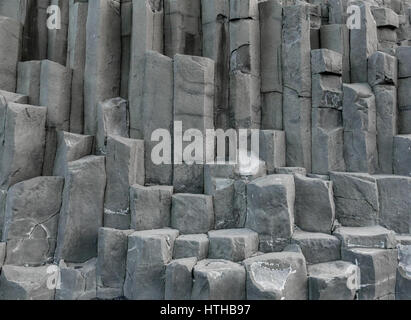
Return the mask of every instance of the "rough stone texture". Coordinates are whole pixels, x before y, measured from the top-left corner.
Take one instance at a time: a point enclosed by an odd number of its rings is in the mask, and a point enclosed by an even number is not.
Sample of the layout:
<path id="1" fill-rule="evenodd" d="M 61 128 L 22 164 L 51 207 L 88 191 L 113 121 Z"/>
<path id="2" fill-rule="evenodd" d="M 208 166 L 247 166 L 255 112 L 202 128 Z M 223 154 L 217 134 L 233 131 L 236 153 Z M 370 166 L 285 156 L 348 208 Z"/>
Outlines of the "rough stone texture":
<path id="1" fill-rule="evenodd" d="M 42 171 L 45 141 L 46 108 L 12 103 L 6 103 L 0 96 L 0 143 L 0 184 L 2 188 L 7 188 L 15 184 L 41 175 Z"/>
<path id="2" fill-rule="evenodd" d="M 40 105 L 40 81 L 41 65 L 41 61 L 27 61 L 25 62 L 19 62 L 17 68 L 17 83 L 16 92 L 23 94 L 28 96 L 28 103 L 32 105 Z"/>
<path id="3" fill-rule="evenodd" d="M 175 239 L 179 236 L 178 230 L 166 229 L 157 230 L 136 232 L 132 234 L 128 237 L 128 248 L 126 270 L 126 275 L 124 287 L 124 294 L 127 299 L 136 300 L 160 300 L 164 299 L 165 289 L 165 278 L 166 266 L 172 259 L 173 248 Z"/>
<path id="4" fill-rule="evenodd" d="M 309 278 L 308 276 L 309 298 L 311 300 L 354 300 L 356 295 L 356 290 L 360 281 L 360 270 L 358 266 L 344 261 L 335 261 L 323 263 L 308 266 L 308 270 Z"/>
<path id="5" fill-rule="evenodd" d="M 58 131 L 57 134 L 57 147 L 55 159 L 54 163 L 53 176 L 59 176 L 64 177 L 66 173 L 67 169 L 68 163 L 82 158 L 91 154 L 94 140 L 93 136 L 85 136 L 62 131 Z"/>
<path id="6" fill-rule="evenodd" d="M 246 290 L 245 286 L 246 280 L 246 273 L 244 267 L 238 264 L 224 260 L 201 260 L 194 268 L 193 274 L 194 278 L 191 300 L 245 300 L 246 294 Z"/>
<path id="7" fill-rule="evenodd" d="M 332 182 L 326 181 L 319 179 L 308 178 L 298 174 L 296 174 L 294 178 L 295 184 L 295 224 L 304 231 L 326 233 L 331 233 L 334 224 L 335 216 L 335 207 L 333 193 L 333 186 Z"/>
<path id="8" fill-rule="evenodd" d="M 400 78 L 404 78 L 411 77 L 411 65 L 410 61 L 411 57 L 411 46 L 402 46 L 398 48 L 396 52 L 396 56 L 398 60 L 398 77 Z"/>
<path id="9" fill-rule="evenodd" d="M 145 187 L 138 185 L 132 185 L 130 188 L 130 200 L 131 222 L 131 228 L 138 231 L 143 230 L 159 229 L 169 227 L 171 219 L 171 211 L 173 191 L 173 187 L 169 186 L 161 186 Z"/>
<path id="10" fill-rule="evenodd" d="M 396 248 L 397 243 L 395 237 L 395 233 L 392 231 L 384 228 L 380 226 L 375 226 L 371 227 L 361 227 L 357 228 L 349 227 L 339 227 L 333 234 L 341 240 L 343 248 L 371 248 L 388 249 L 392 249 Z"/>
<path id="11" fill-rule="evenodd" d="M 340 75 L 342 74 L 342 54 L 338 53 L 338 52 L 327 49 L 319 49 L 311 51 L 311 66 L 312 70 L 310 71 L 314 74 L 329 73 Z"/>
<path id="12" fill-rule="evenodd" d="M 399 257 L 398 258 L 399 261 L 396 278 L 396 300 L 410 300 L 411 298 L 410 289 L 411 291 L 411 276 L 410 272 L 411 260 L 411 246 L 409 243 L 406 245 L 399 245 L 398 248 Z"/>
<path id="13" fill-rule="evenodd" d="M 187 234 L 206 233 L 214 228 L 214 223 L 215 219 L 214 216 L 213 201 L 211 196 L 190 194 L 175 194 L 172 199 L 171 226 L 179 230 L 183 234 Z"/>
<path id="14" fill-rule="evenodd" d="M 192 291 L 193 283 L 193 269 L 197 262 L 197 258 L 188 258 L 184 259 L 174 260 L 166 266 L 165 283 L 165 300 L 191 300 Z"/>
<path id="15" fill-rule="evenodd" d="M 130 186 L 137 184 L 144 185 L 145 181 L 144 158 L 144 141 L 125 138 L 114 136 L 109 136 L 107 142 L 107 152 L 106 163 L 107 183 L 105 192 L 104 213 L 104 226 L 124 230 L 130 229 Z"/>
<path id="16" fill-rule="evenodd" d="M 411 135 L 399 135 L 394 137 L 394 174 L 399 175 L 407 176 L 411 176 Z"/>
<path id="17" fill-rule="evenodd" d="M 264 252 L 281 251 L 286 245 L 291 237 L 293 232 L 295 189 L 294 180 L 292 175 L 271 175 L 256 180 L 247 185 L 247 216 L 246 227 L 257 232 L 260 236 L 260 251 Z"/>
<path id="18" fill-rule="evenodd" d="M 126 264 L 128 244 L 128 237 L 133 231 L 129 230 L 125 231 L 107 228 L 100 228 L 98 236 L 98 253 L 96 273 L 97 281 L 97 297 L 101 299 L 111 299 L 118 298 L 123 296 L 123 289 L 126 273 Z"/>
<path id="19" fill-rule="evenodd" d="M 375 97 L 370 87 L 366 84 L 344 84 L 343 87 L 344 96 L 343 103 L 344 143 L 344 155 L 347 171 L 352 172 L 362 172 L 375 173 L 378 168 L 378 161 L 376 125 L 376 110 Z"/>
<path id="20" fill-rule="evenodd" d="M 303 254 L 296 252 L 280 252 L 261 255 L 245 260 L 243 263 L 246 269 L 247 275 L 246 285 L 247 291 L 247 300 L 306 300 L 308 295 L 307 288 L 307 271 L 306 264 Z"/>
<path id="21" fill-rule="evenodd" d="M 399 20 L 398 16 L 392 9 L 388 8 L 372 8 L 372 13 L 377 25 L 377 27 L 389 27 L 398 28 L 399 26 Z"/>
<path id="22" fill-rule="evenodd" d="M 3 239 L 7 244 L 7 253 L 5 263 L 9 265 L 28 266 L 40 266 L 52 262 L 56 245 L 59 216 L 62 200 L 62 195 L 64 179 L 60 177 L 39 177 L 19 183 L 10 188 L 7 195 Z"/>
<path id="23" fill-rule="evenodd" d="M 21 28 L 20 24 L 13 19 L 4 16 L 0 16 L 0 43 L 2 43 L 0 50 L 0 89 L 15 92 L 16 88 L 17 80 L 17 64 L 19 60 L 20 56 Z"/>
<path id="24" fill-rule="evenodd" d="M 379 205 L 379 200 L 376 179 L 368 174 L 354 173 L 342 173 L 332 172 L 329 177 L 333 183 L 334 196 L 336 208 L 336 217 L 343 226 L 356 227 L 362 227 L 376 225 L 378 221 Z"/>
<path id="25" fill-rule="evenodd" d="M 210 244 L 208 257 L 211 259 L 223 259 L 235 262 L 239 262 L 250 257 L 258 251 L 259 242 L 258 233 L 252 231 L 248 229 L 224 229 L 226 230 L 211 231 L 208 233 Z"/>
<path id="26" fill-rule="evenodd" d="M 58 261 L 62 259 L 67 262 L 76 263 L 83 263 L 92 258 L 97 256 L 97 248 L 98 232 L 99 228 L 103 226 L 103 215 L 104 193 L 106 182 L 105 165 L 105 161 L 104 157 L 89 156 L 79 160 L 69 163 L 67 170 L 63 192 L 63 199 L 59 223 L 56 253 L 54 258 Z"/>
<path id="27" fill-rule="evenodd" d="M 285 167 L 286 163 L 286 140 L 284 131 L 270 130 L 261 130 L 260 133 L 260 149 L 259 147 L 260 154 L 260 158 L 265 161 L 267 169 L 267 174 L 275 174 L 275 168 Z"/>
<path id="28" fill-rule="evenodd" d="M 182 235 L 178 237 L 175 241 L 173 257 L 174 259 L 178 259 L 194 257 L 200 261 L 205 259 L 208 257 L 209 247 L 209 240 L 207 234 L 197 234 L 193 235 Z"/>
<path id="29" fill-rule="evenodd" d="M 50 275 L 47 271 L 50 266 L 34 267 L 8 266 L 3 266 L 0 278 L 0 300 L 54 300 L 54 290 L 47 289 L 47 283 Z"/>
<path id="30" fill-rule="evenodd" d="M 300 231 L 296 231 L 293 235 L 291 243 L 299 245 L 306 260 L 307 264 L 315 264 L 332 261 L 341 260 L 341 244 L 340 240 L 336 237 L 328 234 L 316 233 L 312 233 Z"/>
<path id="31" fill-rule="evenodd" d="M 367 248 L 356 248 L 352 249 L 342 249 L 342 260 L 351 262 L 359 267 L 361 271 L 361 286 L 359 292 L 359 300 L 376 300 L 386 297 L 395 293 L 396 274 L 397 266 L 397 260 L 398 254 L 397 250 L 391 250 Z"/>
<path id="32" fill-rule="evenodd" d="M 396 58 L 388 54 L 378 51 L 369 57 L 368 62 L 368 82 L 372 87 L 378 84 L 397 84 L 398 72 L 398 62 Z"/>
<path id="33" fill-rule="evenodd" d="M 409 196 L 411 189 L 411 177 L 406 177 L 390 175 L 386 175 L 382 176 L 376 176 L 377 185 L 378 187 L 380 208 L 379 217 L 380 224 L 391 230 L 395 231 L 397 233 L 402 233 L 407 234 L 411 233 L 410 202 L 411 201 Z"/>

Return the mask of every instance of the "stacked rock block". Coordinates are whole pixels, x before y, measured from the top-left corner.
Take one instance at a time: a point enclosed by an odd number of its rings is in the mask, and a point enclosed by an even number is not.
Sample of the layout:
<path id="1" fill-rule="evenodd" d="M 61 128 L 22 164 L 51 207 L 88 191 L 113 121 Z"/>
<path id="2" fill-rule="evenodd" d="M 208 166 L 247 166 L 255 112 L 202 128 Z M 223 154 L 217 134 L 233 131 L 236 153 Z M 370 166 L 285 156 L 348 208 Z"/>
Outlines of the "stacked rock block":
<path id="1" fill-rule="evenodd" d="M 407 0 L 386 1 L 371 4 L 367 1 L 315 0 L 311 1 L 247 0 L 0 0 L 0 299 L 41 300 L 110 300 L 114 299 L 221 300 L 350 300 L 411 299 L 411 33 L 411 3 Z M 238 143 L 233 136 L 246 128 L 245 140 L 260 147 L 254 170 L 245 170 L 241 163 L 219 163 L 229 156 L 205 138 L 207 131 L 226 130 L 224 139 Z M 60 7 L 60 29 L 48 28 L 48 6 Z M 199 162 L 192 141 L 202 141 L 201 154 L 218 163 Z M 356 6 L 360 28 L 353 26 L 348 4 Z M 213 140 L 222 142 L 220 131 Z"/>

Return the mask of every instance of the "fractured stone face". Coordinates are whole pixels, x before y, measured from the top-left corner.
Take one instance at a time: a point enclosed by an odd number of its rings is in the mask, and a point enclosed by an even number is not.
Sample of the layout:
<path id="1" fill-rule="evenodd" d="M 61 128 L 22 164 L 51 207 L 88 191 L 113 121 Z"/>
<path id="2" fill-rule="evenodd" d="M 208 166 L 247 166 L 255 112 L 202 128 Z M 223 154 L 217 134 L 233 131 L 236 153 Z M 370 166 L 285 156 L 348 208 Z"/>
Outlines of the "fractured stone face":
<path id="1" fill-rule="evenodd" d="M 370 227 L 361 227 L 357 228 L 349 227 L 342 227 L 338 228 L 333 234 L 340 239 L 344 248 L 369 248 L 388 249 L 392 249 L 396 248 L 397 241 L 396 241 L 394 232 L 390 230 L 384 228 L 380 226 L 374 226 Z"/>
<path id="2" fill-rule="evenodd" d="M 184 259 L 173 260 L 166 268 L 165 283 L 165 300 L 191 300 L 193 281 L 193 269 L 197 262 L 197 258 L 188 258 Z"/>

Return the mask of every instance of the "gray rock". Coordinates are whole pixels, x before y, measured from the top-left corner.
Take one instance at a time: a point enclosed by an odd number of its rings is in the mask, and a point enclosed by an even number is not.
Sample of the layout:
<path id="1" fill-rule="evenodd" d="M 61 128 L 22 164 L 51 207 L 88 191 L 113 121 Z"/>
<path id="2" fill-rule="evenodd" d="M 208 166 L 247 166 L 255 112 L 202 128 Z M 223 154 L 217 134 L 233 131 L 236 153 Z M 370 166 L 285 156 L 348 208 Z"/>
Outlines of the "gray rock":
<path id="1" fill-rule="evenodd" d="M 171 226 L 176 229 L 177 229 L 183 234 L 187 234 L 206 233 L 214 228 L 214 222 L 215 220 L 213 206 L 213 200 L 211 196 L 190 194 L 175 194 L 172 198 Z"/>
<path id="2" fill-rule="evenodd" d="M 248 229 L 224 229 L 226 230 L 210 231 L 208 234 L 210 243 L 209 252 L 209 259 L 222 259 L 235 262 L 239 262 L 250 257 L 258 251 L 259 243 L 258 234 Z"/>
<path id="3" fill-rule="evenodd" d="M 376 22 L 378 28 L 379 27 L 387 27 L 398 28 L 399 26 L 399 20 L 398 15 L 392 10 L 393 9 L 380 7 L 381 8 L 372 8 L 372 13 Z"/>
<path id="4" fill-rule="evenodd" d="M 0 300 L 54 300 L 55 290 L 47 287 L 49 279 L 51 275 L 48 272 L 50 266 L 34 267 L 6 266 L 3 266 L 0 278 Z"/>
<path id="5" fill-rule="evenodd" d="M 7 195 L 7 202 L 6 206 L 3 238 L 7 245 L 7 255 L 5 263 L 10 265 L 27 266 L 40 266 L 52 262 L 56 245 L 58 223 L 60 210 L 62 201 L 62 195 L 64 179 L 60 177 L 39 177 L 19 183 L 10 188 Z"/>
<path id="6" fill-rule="evenodd" d="M 331 108 L 339 110 L 342 110 L 343 95 L 342 92 L 342 79 L 340 75 L 328 74 L 313 74 L 312 81 L 312 108 Z"/>
<path id="7" fill-rule="evenodd" d="M 266 93 L 261 93 L 261 125 L 262 129 L 267 130 L 283 130 L 283 112 L 282 108 L 283 104 L 283 94 L 275 92 L 270 92 Z"/>
<path id="8" fill-rule="evenodd" d="M 274 169 L 276 174 L 294 175 L 295 176 L 297 174 L 304 176 L 308 175 L 307 174 L 307 170 L 305 168 L 299 167 L 282 167 Z"/>
<path id="9" fill-rule="evenodd" d="M 332 261 L 341 260 L 341 244 L 340 240 L 336 237 L 328 234 L 318 233 L 312 233 L 300 231 L 296 231 L 293 235 L 291 243 L 299 245 L 306 260 L 307 264 L 315 264 Z"/>
<path id="10" fill-rule="evenodd" d="M 68 164 L 70 162 L 78 160 L 82 158 L 91 154 L 92 152 L 94 137 L 90 136 L 86 136 L 62 131 L 58 131 L 57 134 L 57 147 L 54 165 L 53 175 L 58 176 L 64 177 L 66 173 Z"/>
<path id="11" fill-rule="evenodd" d="M 409 88 L 411 87 L 411 77 L 407 77 L 409 78 L 403 78 L 398 80 L 398 103 L 400 110 L 406 109 L 405 110 L 409 109 L 411 105 L 410 100 L 411 95 L 410 92 Z"/>
<path id="12" fill-rule="evenodd" d="M 258 6 L 258 0 L 232 0 L 234 1 L 230 1 L 230 19 L 247 19 L 249 18 L 254 19 L 258 19 L 259 15 Z"/>
<path id="13" fill-rule="evenodd" d="M 333 183 L 334 196 L 336 208 L 336 217 L 343 226 L 356 227 L 363 227 L 376 225 L 378 221 L 379 203 L 378 193 L 376 179 L 368 174 L 342 173 L 332 172 L 329 177 Z"/>
<path id="14" fill-rule="evenodd" d="M 55 299 L 58 300 L 91 300 L 96 299 L 96 259 L 92 259 L 82 264 L 72 264 L 61 261 L 59 266 L 60 278 L 60 285 L 57 289 Z"/>
<path id="15" fill-rule="evenodd" d="M 319 179 L 307 178 L 297 173 L 294 178 L 295 184 L 295 224 L 304 231 L 326 233 L 331 233 L 335 218 L 335 206 L 334 202 L 332 182 L 326 181 Z"/>
<path id="16" fill-rule="evenodd" d="M 50 4 L 60 7 L 60 29 L 48 29 L 48 35 L 47 56 L 49 60 L 54 61 L 62 65 L 66 65 L 67 53 L 67 44 L 69 21 L 69 1 L 63 0 L 51 0 Z"/>
<path id="17" fill-rule="evenodd" d="M 388 249 L 392 249 L 396 248 L 397 243 L 395 237 L 395 233 L 392 231 L 384 228 L 380 226 L 374 226 L 370 227 L 341 227 L 337 228 L 333 234 L 341 240 L 343 248 L 369 248 Z"/>
<path id="18" fill-rule="evenodd" d="M 8 91 L 15 92 L 17 80 L 17 66 L 20 56 L 20 46 L 21 42 L 22 28 L 19 22 L 8 17 L 0 16 L 0 41 L 3 45 L 1 46 L 0 53 L 0 89 Z"/>
<path id="19" fill-rule="evenodd" d="M 353 1 L 349 4 L 360 7 L 361 19 L 360 18 L 361 28 L 350 30 L 350 45 L 351 43 L 350 52 L 351 76 L 352 83 L 362 83 L 367 82 L 368 72 L 368 68 L 367 60 L 373 53 L 377 51 L 377 46 L 378 42 L 377 35 L 377 26 L 371 12 L 371 4 L 364 1 Z"/>
<path id="20" fill-rule="evenodd" d="M 411 109 L 400 109 L 398 114 L 399 120 L 399 133 L 402 134 L 411 134 Z"/>
<path id="21" fill-rule="evenodd" d="M 307 272 L 306 263 L 304 257 L 301 253 L 293 252 L 280 252 L 267 254 L 247 259 L 243 263 L 246 269 L 247 275 L 247 300 L 306 300 L 308 296 L 307 287 Z"/>
<path id="22" fill-rule="evenodd" d="M 311 65 L 312 71 L 311 69 L 312 74 L 330 73 L 340 75 L 342 74 L 342 54 L 338 52 L 332 50 L 326 49 L 311 50 L 311 61 L 312 67 Z"/>
<path id="23" fill-rule="evenodd" d="M 4 100 L 0 96 L 0 143 L 0 184 L 2 188 L 7 188 L 15 184 L 41 175 L 42 171 L 44 153 L 45 137 L 45 129 L 47 108 L 11 103 L 6 104 Z"/>
<path id="24" fill-rule="evenodd" d="M 126 273 L 126 264 L 128 244 L 128 237 L 133 231 L 129 230 L 125 231 L 107 228 L 100 228 L 98 238 L 98 250 L 96 274 L 97 280 L 97 297 L 105 299 L 109 298 L 113 299 L 118 298 L 123 296 L 123 289 Z M 111 292 L 117 292 L 108 297 L 107 293 L 108 289 L 112 289 Z"/>
<path id="25" fill-rule="evenodd" d="M 127 299 L 134 300 L 160 300 L 164 299 L 165 289 L 165 278 L 166 264 L 171 263 L 174 243 L 179 234 L 178 230 L 166 229 L 157 230 L 136 232 L 128 236 L 128 247 L 126 273 L 124 288 L 124 294 Z"/>
<path id="26" fill-rule="evenodd" d="M 410 270 L 411 262 L 411 245 L 399 245 L 398 248 L 399 258 L 398 256 L 399 261 L 396 278 L 396 282 L 395 295 L 396 300 L 411 300 L 411 274 Z"/>
<path id="27" fill-rule="evenodd" d="M 393 144 L 394 138 L 398 133 L 397 125 L 398 121 L 397 100 L 397 90 L 395 86 L 382 85 L 378 85 L 373 88 L 376 102 L 377 122 L 377 144 L 378 152 L 379 172 L 389 174 L 393 172 Z"/>
<path id="28" fill-rule="evenodd" d="M 400 46 L 396 51 L 396 56 L 398 60 L 398 77 L 400 78 L 404 78 L 411 77 L 411 64 L 410 60 L 411 58 L 411 46 Z"/>
<path id="29" fill-rule="evenodd" d="M 28 104 L 28 96 L 16 93 L 0 90 L 0 96 L 4 97 L 6 101 L 7 102 L 11 102 L 21 104 Z"/>
<path id="30" fill-rule="evenodd" d="M 209 240 L 207 234 L 197 234 L 193 235 L 182 235 L 178 237 L 175 241 L 173 257 L 174 259 L 178 259 L 194 257 L 200 260 L 206 259 L 208 257 L 209 247 Z"/>
<path id="31" fill-rule="evenodd" d="M 63 259 L 67 262 L 76 263 L 83 263 L 97 255 L 97 248 L 98 232 L 99 228 L 103 226 L 103 215 L 104 193 L 106 183 L 105 162 L 104 157 L 89 156 L 79 160 L 69 163 L 67 170 L 63 192 L 63 200 L 60 215 L 57 246 L 55 256 L 56 261 Z"/>
<path id="32" fill-rule="evenodd" d="M 394 163 L 394 174 L 399 175 L 407 176 L 411 176 L 411 153 L 409 152 L 411 148 L 411 135 L 399 135 L 394 137 L 394 157 L 393 155 Z"/>
<path id="33" fill-rule="evenodd" d="M 171 220 L 171 210 L 173 191 L 173 187 L 169 186 L 161 186 L 145 187 L 138 185 L 134 185 L 130 187 L 130 198 L 131 220 L 131 228 L 138 231 L 143 230 L 159 229 L 169 227 Z"/>
<path id="34" fill-rule="evenodd" d="M 95 135 L 96 133 L 97 104 L 101 101 L 119 96 L 120 90 L 121 56 L 121 27 L 120 2 L 114 2 L 110 0 L 104 0 L 100 1 L 90 1 L 89 3 L 86 27 L 86 49 L 85 72 L 88 76 L 84 78 L 84 134 Z M 108 24 L 111 28 L 106 28 Z"/>
<path id="35" fill-rule="evenodd" d="M 380 209 L 379 216 L 380 224 L 391 230 L 395 231 L 397 233 L 404 233 L 406 234 L 411 233 L 411 226 L 410 211 L 409 209 L 411 204 L 409 195 L 411 191 L 411 177 L 393 176 L 385 175 L 387 176 L 376 176 L 379 195 Z"/>
<path id="36" fill-rule="evenodd" d="M 381 52 L 377 51 L 369 57 L 368 62 L 368 82 L 372 87 L 378 84 L 392 84 L 396 85 L 398 76 L 398 63 L 396 58 L 386 53 Z"/>
<path id="37" fill-rule="evenodd" d="M 106 154 L 107 148 L 106 150 L 108 136 L 117 136 L 125 138 L 129 138 L 129 134 L 128 123 L 129 125 L 128 105 L 127 101 L 121 98 L 115 98 L 100 102 L 99 102 L 97 106 L 97 122 L 96 145 L 97 152 L 101 154 Z"/>
<path id="38" fill-rule="evenodd" d="M 191 300 L 193 281 L 193 269 L 197 262 L 197 258 L 188 258 L 184 259 L 174 260 L 166 266 L 165 283 L 165 300 Z"/>
<path id="39" fill-rule="evenodd" d="M 344 94 L 343 103 L 344 142 L 344 155 L 347 171 L 352 172 L 362 172 L 375 173 L 378 168 L 378 159 L 376 129 L 376 112 L 375 97 L 370 87 L 366 84 L 343 84 L 343 90 Z"/>
<path id="40" fill-rule="evenodd" d="M 244 267 L 236 263 L 224 260 L 201 260 L 194 268 L 194 280 L 191 299 L 194 300 L 245 300 L 246 292 L 245 284 L 246 282 L 246 273 Z"/>
<path id="41" fill-rule="evenodd" d="M 16 92 L 28 96 L 28 103 L 32 105 L 40 105 L 40 81 L 41 65 L 41 61 L 26 61 L 24 62 L 19 62 L 17 69 L 17 83 Z"/>
<path id="42" fill-rule="evenodd" d="M 344 261 L 332 261 L 334 262 L 329 262 L 308 266 L 309 300 L 355 300 L 356 293 L 357 289 L 360 284 L 360 270 L 358 266 Z"/>
<path id="43" fill-rule="evenodd" d="M 109 136 L 107 143 L 106 171 L 107 175 L 107 183 L 105 192 L 104 213 L 104 226 L 124 230 L 130 229 L 130 186 L 137 184 L 144 185 L 145 181 L 144 156 L 144 141 L 125 138 L 114 136 Z"/>
<path id="44" fill-rule="evenodd" d="M 265 161 L 267 169 L 267 174 L 275 174 L 275 168 L 284 167 L 286 166 L 286 152 L 285 133 L 284 131 L 270 130 L 261 130 L 260 133 L 260 158 Z"/>
<path id="45" fill-rule="evenodd" d="M 396 272 L 398 263 L 397 260 L 397 250 L 376 249 L 366 248 L 356 248 L 352 249 L 342 249 L 342 260 L 350 262 L 357 265 L 360 269 L 361 273 L 361 284 L 359 292 L 359 300 L 376 300 L 390 295 L 395 294 Z"/>
<path id="46" fill-rule="evenodd" d="M 294 211 L 295 189 L 294 180 L 292 175 L 271 175 L 266 177 L 260 178 L 247 185 L 247 216 L 246 227 L 257 232 L 260 236 L 260 251 L 267 252 L 278 251 L 284 248 L 286 243 L 291 237 L 293 232 L 294 218 Z"/>

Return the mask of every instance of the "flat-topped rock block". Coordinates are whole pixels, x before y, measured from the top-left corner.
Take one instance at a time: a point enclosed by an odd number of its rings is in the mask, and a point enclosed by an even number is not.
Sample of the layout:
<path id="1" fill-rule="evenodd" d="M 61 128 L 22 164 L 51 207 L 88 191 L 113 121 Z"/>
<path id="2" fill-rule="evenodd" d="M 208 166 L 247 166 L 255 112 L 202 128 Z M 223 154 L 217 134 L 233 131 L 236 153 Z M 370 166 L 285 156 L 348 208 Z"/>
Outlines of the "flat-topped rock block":
<path id="1" fill-rule="evenodd" d="M 177 229 L 183 234 L 189 234 L 206 233 L 214 228 L 214 217 L 213 200 L 211 196 L 190 194 L 175 194 L 172 198 L 171 226 L 176 229 Z"/>
<path id="2" fill-rule="evenodd" d="M 3 96 L 7 102 L 11 102 L 21 104 L 28 104 L 28 96 L 21 94 L 16 93 L 3 90 L 0 90 L 0 96 Z"/>
<path id="3" fill-rule="evenodd" d="M 333 234 L 340 239 L 344 248 L 371 248 L 388 249 L 392 249 L 396 248 L 397 242 L 395 238 L 395 233 L 392 231 L 384 228 L 380 226 L 373 226 L 371 227 L 360 227 L 356 228 L 350 227 L 342 227 L 338 228 Z"/>
<path id="4" fill-rule="evenodd" d="M 343 226 L 356 227 L 372 226 L 377 224 L 378 220 L 379 204 L 379 200 L 376 180 L 372 175 L 357 173 L 352 173 L 332 172 L 329 177 L 333 183 L 334 196 L 336 208 L 336 217 Z"/>
<path id="5" fill-rule="evenodd" d="M 246 290 L 245 286 L 246 280 L 246 273 L 244 267 L 241 265 L 230 261 L 222 260 L 201 260 L 194 268 L 193 274 L 194 278 L 191 300 L 245 300 L 246 294 Z"/>
<path id="6" fill-rule="evenodd" d="M 317 49 L 311 51 L 311 61 L 312 67 L 311 65 L 312 70 L 311 70 L 313 74 L 330 73 L 340 75 L 342 74 L 342 55 L 339 53 L 332 50 L 326 49 Z"/>
<path id="7" fill-rule="evenodd" d="M 131 221 L 131 228 L 138 231 L 143 230 L 159 229 L 169 227 L 171 219 L 171 211 L 173 190 L 173 186 L 156 186 L 146 187 L 138 185 L 132 185 L 130 188 L 130 199 Z"/>
<path id="8" fill-rule="evenodd" d="M 165 281 L 165 300 L 191 300 L 193 283 L 193 269 L 197 262 L 197 258 L 188 258 L 184 259 L 173 260 L 169 263 L 166 268 Z"/>
<path id="9" fill-rule="evenodd" d="M 316 178 L 310 178 L 297 174 L 294 176 L 296 197 L 295 198 L 295 222 L 302 230 L 311 232 L 330 233 L 334 224 L 335 216 L 335 207 L 333 193 L 332 182 Z"/>
<path id="10" fill-rule="evenodd" d="M 306 300 L 308 295 L 307 288 L 307 271 L 305 259 L 301 253 L 295 252 L 281 252 L 279 253 L 271 253 L 257 256 L 252 258 L 246 259 L 243 263 L 246 269 L 247 275 L 247 300 Z"/>
<path id="11" fill-rule="evenodd" d="M 209 259 L 222 259 L 235 262 L 239 262 L 250 257 L 258 251 L 259 243 L 258 233 L 255 232 L 248 229 L 229 229 L 225 230 L 211 231 L 208 234 L 210 243 L 209 252 Z"/>
<path id="12" fill-rule="evenodd" d="M 360 271 L 359 267 L 351 263 L 343 261 L 335 261 L 323 263 L 308 266 L 308 274 L 309 300 L 355 300 L 357 290 L 360 284 Z"/>
<path id="13" fill-rule="evenodd" d="M 350 262 L 357 265 L 360 269 L 361 273 L 361 284 L 359 292 L 359 300 L 375 300 L 389 297 L 395 293 L 395 289 L 398 253 L 397 250 L 378 249 L 368 248 L 355 248 L 351 249 L 342 249 L 342 260 Z"/>
<path id="14" fill-rule="evenodd" d="M 199 260 L 207 259 L 209 251 L 209 237 L 205 234 L 194 234 L 192 235 L 182 235 L 178 237 L 175 241 L 173 257 L 175 259 L 181 259 L 186 258 L 195 257 Z"/>
<path id="15" fill-rule="evenodd" d="M 368 82 L 372 87 L 378 84 L 387 84 L 396 85 L 398 76 L 398 63 L 397 58 L 388 54 L 383 52 L 378 51 L 369 57 L 368 62 Z"/>
<path id="16" fill-rule="evenodd" d="M 298 167 L 280 167 L 275 169 L 275 174 L 283 174 L 288 175 L 293 174 L 291 175 L 299 174 L 305 176 L 307 175 L 307 171 L 306 168 Z"/>
<path id="17" fill-rule="evenodd" d="M 376 22 L 378 28 L 379 27 L 383 27 L 398 28 L 399 26 L 399 18 L 397 14 L 392 9 L 388 8 L 381 7 L 379 8 L 372 8 L 372 13 Z"/>
<path id="18" fill-rule="evenodd" d="M 255 180 L 247 185 L 247 216 L 246 227 L 256 232 L 260 235 L 260 251 L 266 252 L 281 251 L 288 243 L 293 233 L 295 190 L 294 179 L 292 175 L 269 175 Z"/>
<path id="19" fill-rule="evenodd" d="M 312 233 L 300 231 L 296 231 L 293 235 L 291 243 L 299 245 L 306 260 L 307 264 L 315 264 L 332 261 L 341 260 L 341 241 L 336 237 L 328 234 L 316 233 Z"/>

